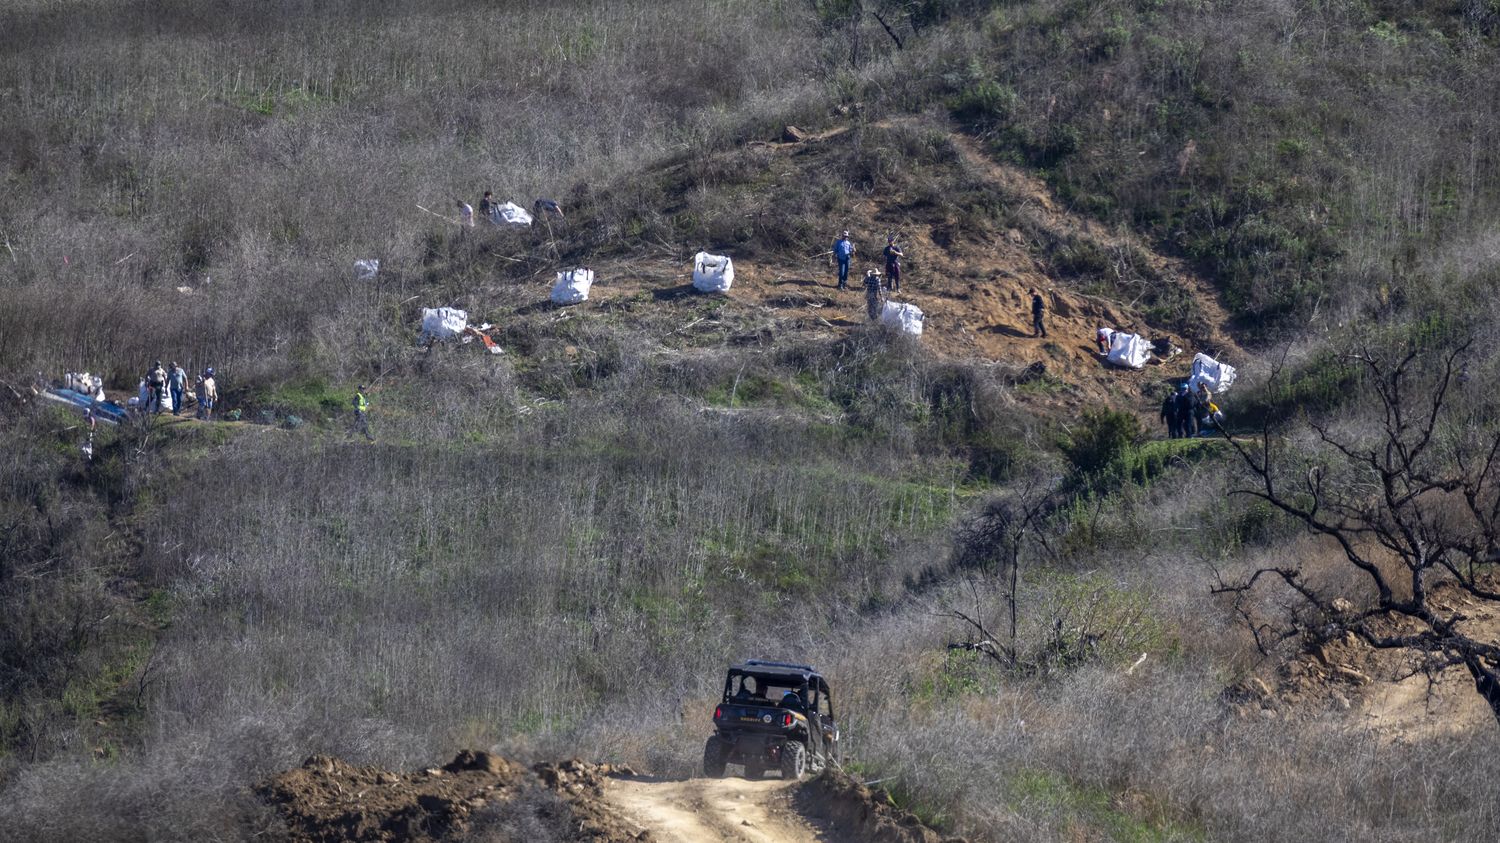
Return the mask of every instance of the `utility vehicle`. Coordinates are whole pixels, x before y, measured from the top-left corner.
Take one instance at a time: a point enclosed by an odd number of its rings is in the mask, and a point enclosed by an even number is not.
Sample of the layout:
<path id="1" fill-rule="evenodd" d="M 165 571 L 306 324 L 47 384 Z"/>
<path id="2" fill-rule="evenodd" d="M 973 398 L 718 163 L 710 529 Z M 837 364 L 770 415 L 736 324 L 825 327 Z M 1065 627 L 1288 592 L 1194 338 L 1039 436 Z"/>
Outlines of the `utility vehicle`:
<path id="1" fill-rule="evenodd" d="M 703 766 L 706 777 L 724 777 L 728 763 L 743 765 L 745 778 L 757 779 L 768 769 L 779 769 L 784 779 L 798 779 L 805 773 L 815 773 L 839 759 L 839 733 L 828 684 L 824 678 L 811 666 L 753 659 L 728 668 L 721 701 L 712 713 L 715 732 L 705 743 Z"/>

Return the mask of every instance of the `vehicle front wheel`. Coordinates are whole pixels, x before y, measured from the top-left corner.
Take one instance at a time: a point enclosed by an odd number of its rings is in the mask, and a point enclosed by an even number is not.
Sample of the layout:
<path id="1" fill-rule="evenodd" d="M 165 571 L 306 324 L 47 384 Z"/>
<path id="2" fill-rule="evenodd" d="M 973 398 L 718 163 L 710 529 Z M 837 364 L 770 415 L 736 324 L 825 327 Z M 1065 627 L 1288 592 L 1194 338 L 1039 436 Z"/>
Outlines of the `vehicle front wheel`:
<path id="1" fill-rule="evenodd" d="M 703 759 L 703 770 L 705 776 L 713 778 L 722 778 L 725 774 L 729 748 L 725 743 L 715 736 L 708 739 L 705 745 Z"/>
<path id="2" fill-rule="evenodd" d="M 787 742 L 782 748 L 780 755 L 780 767 L 783 779 L 790 780 L 799 780 L 806 771 L 806 753 L 803 745 L 795 742 Z"/>

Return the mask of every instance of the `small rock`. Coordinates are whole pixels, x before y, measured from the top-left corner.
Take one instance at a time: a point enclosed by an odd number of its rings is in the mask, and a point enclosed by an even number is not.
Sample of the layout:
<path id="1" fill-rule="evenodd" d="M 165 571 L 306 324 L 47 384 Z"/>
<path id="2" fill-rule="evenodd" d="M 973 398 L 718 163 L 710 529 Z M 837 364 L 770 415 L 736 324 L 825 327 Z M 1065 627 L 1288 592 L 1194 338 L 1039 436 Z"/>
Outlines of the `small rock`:
<path id="1" fill-rule="evenodd" d="M 1269 708 L 1262 708 L 1260 711 L 1260 716 L 1264 719 L 1276 719 L 1277 715 L 1275 711 Z"/>
<path id="2" fill-rule="evenodd" d="M 784 128 L 782 136 L 783 141 L 789 143 L 800 143 L 806 139 L 807 133 L 799 128 L 794 126 L 789 125 Z"/>
<path id="3" fill-rule="evenodd" d="M 443 775 L 443 771 L 436 767 L 430 767 L 423 770 L 425 774 L 431 777 L 440 777 Z"/>
<path id="4" fill-rule="evenodd" d="M 1351 702 L 1343 695 L 1338 693 L 1334 693 L 1333 698 L 1336 705 L 1343 710 L 1349 710 L 1351 707 Z"/>
<path id="5" fill-rule="evenodd" d="M 1250 677 L 1246 682 L 1246 687 L 1259 697 L 1264 698 L 1268 698 L 1272 696 L 1271 688 L 1259 677 Z"/>

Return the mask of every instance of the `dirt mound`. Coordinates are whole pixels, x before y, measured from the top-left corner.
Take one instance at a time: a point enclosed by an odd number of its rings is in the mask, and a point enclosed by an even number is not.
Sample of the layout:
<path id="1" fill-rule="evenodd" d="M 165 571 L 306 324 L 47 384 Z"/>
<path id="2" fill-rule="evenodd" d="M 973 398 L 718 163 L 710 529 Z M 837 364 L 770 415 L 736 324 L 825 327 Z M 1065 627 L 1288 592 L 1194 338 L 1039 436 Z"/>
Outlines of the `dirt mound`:
<path id="1" fill-rule="evenodd" d="M 1446 734 L 1455 734 L 1492 721 L 1492 714 L 1476 691 L 1471 677 L 1461 666 L 1428 672 L 1417 653 L 1399 649 L 1375 649 L 1350 632 L 1317 644 L 1279 664 L 1263 676 L 1252 676 L 1226 690 L 1223 698 L 1239 716 L 1271 719 L 1347 712 L 1347 725 L 1369 729 L 1393 741 L 1408 741 Z M 1432 606 L 1446 613 L 1463 613 L 1463 630 L 1479 639 L 1500 642 L 1500 619 L 1491 608 L 1447 582 L 1433 588 Z M 1393 616 L 1377 622 L 1376 632 L 1394 635 L 1409 631 Z M 1352 611 L 1353 607 L 1346 604 L 1339 611 Z"/>
<path id="2" fill-rule="evenodd" d="M 831 834 L 839 838 L 877 843 L 963 843 L 962 838 L 947 838 L 922 823 L 916 816 L 893 805 L 888 794 L 881 790 L 869 788 L 845 774 L 829 770 L 803 785 L 796 794 L 795 803 L 800 811 L 809 817 L 827 822 Z"/>
<path id="3" fill-rule="evenodd" d="M 524 768 L 490 753 L 463 751 L 445 766 L 406 773 L 391 772 L 374 766 L 358 767 L 328 756 L 311 756 L 298 768 L 275 775 L 258 786 L 255 791 L 275 807 L 287 825 L 290 839 L 300 841 L 357 841 L 436 840 L 466 828 L 474 812 L 491 803 L 511 799 L 529 778 Z"/>

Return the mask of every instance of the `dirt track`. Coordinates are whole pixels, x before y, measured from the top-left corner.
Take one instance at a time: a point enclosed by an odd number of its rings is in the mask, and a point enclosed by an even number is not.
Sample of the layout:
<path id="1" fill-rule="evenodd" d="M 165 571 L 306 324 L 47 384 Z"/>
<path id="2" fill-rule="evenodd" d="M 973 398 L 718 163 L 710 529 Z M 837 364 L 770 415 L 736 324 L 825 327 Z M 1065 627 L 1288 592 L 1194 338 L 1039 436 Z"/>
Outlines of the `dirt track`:
<path id="1" fill-rule="evenodd" d="M 801 843 L 842 839 L 831 836 L 815 827 L 792 806 L 795 783 L 778 780 L 753 781 L 731 777 L 722 779 L 661 780 L 657 779 L 610 779 L 604 787 L 604 798 L 628 819 L 651 831 L 653 840 L 663 843 L 697 843 L 709 840 L 733 841 L 737 843 Z"/>

